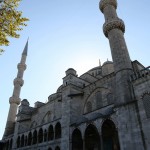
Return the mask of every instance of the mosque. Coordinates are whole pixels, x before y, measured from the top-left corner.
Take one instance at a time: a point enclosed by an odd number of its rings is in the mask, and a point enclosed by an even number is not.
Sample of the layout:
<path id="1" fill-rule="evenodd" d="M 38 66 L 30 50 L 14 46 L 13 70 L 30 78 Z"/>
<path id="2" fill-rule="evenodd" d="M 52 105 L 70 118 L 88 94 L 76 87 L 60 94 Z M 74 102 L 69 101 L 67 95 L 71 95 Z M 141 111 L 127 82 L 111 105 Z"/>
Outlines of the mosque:
<path id="1" fill-rule="evenodd" d="M 99 6 L 100 10 L 104 14 L 105 22 L 103 26 L 103 30 L 104 34 L 109 41 L 113 62 L 107 61 L 102 65 L 91 69 L 80 76 L 77 75 L 76 70 L 70 68 L 66 71 L 66 75 L 63 79 L 62 85 L 58 88 L 56 92 L 48 97 L 48 102 L 45 103 L 37 101 L 34 107 L 31 107 L 27 99 L 21 100 L 19 96 L 24 82 L 23 75 L 26 68 L 26 61 L 28 49 L 28 42 L 27 42 L 22 54 L 21 60 L 18 66 L 18 72 L 17 76 L 14 80 L 14 88 L 12 97 L 9 98 L 10 107 L 3 137 L 0 143 L 0 150 L 150 150 L 150 66 L 146 67 L 136 60 L 131 62 L 124 36 L 125 28 L 124 22 L 117 15 L 117 0 L 101 0 Z"/>

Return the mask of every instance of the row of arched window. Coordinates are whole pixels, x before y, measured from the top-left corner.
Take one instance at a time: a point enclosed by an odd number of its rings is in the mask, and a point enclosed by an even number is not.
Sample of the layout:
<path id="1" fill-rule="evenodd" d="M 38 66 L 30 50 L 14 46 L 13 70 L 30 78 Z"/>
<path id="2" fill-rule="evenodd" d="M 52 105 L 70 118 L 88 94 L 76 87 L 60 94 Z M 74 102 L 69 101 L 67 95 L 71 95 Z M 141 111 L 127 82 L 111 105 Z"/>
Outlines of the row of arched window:
<path id="1" fill-rule="evenodd" d="M 97 128 L 93 124 L 89 124 L 85 130 L 83 137 L 80 129 L 77 128 L 73 131 L 72 136 L 72 150 L 84 150 L 82 149 L 89 150 L 102 150 L 100 149 L 109 150 L 120 150 L 120 148 L 118 136 L 118 132 L 116 128 L 114 123 L 110 120 L 109 119 L 105 120 L 103 124 L 101 129 L 102 131 L 101 136 L 99 133 Z"/>
<path id="2" fill-rule="evenodd" d="M 54 130 L 52 125 L 51 125 L 47 128 L 49 129 L 44 129 L 44 131 L 41 127 L 38 132 L 36 129 L 32 132 L 29 132 L 28 135 L 25 136 L 23 133 L 21 136 L 18 136 L 17 141 L 17 148 L 22 147 L 29 146 L 40 143 L 48 141 L 52 141 L 52 140 L 61 138 L 61 124 L 58 122 L 55 126 Z"/>
<path id="3" fill-rule="evenodd" d="M 13 139 L 11 139 L 7 141 L 4 146 L 4 149 L 9 150 L 11 150 L 12 149 Z"/>

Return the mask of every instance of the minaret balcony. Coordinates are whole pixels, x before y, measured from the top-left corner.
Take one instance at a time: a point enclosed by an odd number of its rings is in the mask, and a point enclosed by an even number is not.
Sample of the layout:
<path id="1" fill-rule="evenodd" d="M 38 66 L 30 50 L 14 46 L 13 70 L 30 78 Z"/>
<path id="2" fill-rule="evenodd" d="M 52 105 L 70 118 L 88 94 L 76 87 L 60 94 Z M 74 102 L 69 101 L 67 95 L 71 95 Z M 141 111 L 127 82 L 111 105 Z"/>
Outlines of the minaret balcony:
<path id="1" fill-rule="evenodd" d="M 106 37 L 108 37 L 109 30 L 110 31 L 113 29 L 120 29 L 124 34 L 125 30 L 125 26 L 123 20 L 122 20 L 118 18 L 117 19 L 105 22 L 103 26 L 103 31 Z"/>
<path id="2" fill-rule="evenodd" d="M 26 64 L 20 63 L 19 63 L 17 67 L 19 71 L 20 70 L 24 70 L 22 71 L 26 70 Z"/>
<path id="3" fill-rule="evenodd" d="M 24 82 L 24 80 L 20 78 L 15 78 L 14 81 L 14 85 L 16 85 L 23 86 Z"/>
<path id="4" fill-rule="evenodd" d="M 21 101 L 21 99 L 16 97 L 10 97 L 9 102 L 11 104 L 15 103 L 15 104 L 19 105 Z"/>

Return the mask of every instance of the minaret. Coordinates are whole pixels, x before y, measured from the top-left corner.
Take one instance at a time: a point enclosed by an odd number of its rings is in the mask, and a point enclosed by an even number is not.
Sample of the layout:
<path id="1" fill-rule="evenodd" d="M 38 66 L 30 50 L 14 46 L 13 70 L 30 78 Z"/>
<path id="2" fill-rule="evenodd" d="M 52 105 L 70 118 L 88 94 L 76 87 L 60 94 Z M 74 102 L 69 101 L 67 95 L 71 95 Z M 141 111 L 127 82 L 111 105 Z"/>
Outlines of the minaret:
<path id="1" fill-rule="evenodd" d="M 23 79 L 23 75 L 26 68 L 26 63 L 25 65 L 27 55 L 28 45 L 28 40 L 23 51 L 22 55 L 21 60 L 17 67 L 18 67 L 18 72 L 17 76 L 14 80 L 14 88 L 12 97 L 10 97 L 9 101 L 10 105 L 7 121 L 5 130 L 3 138 L 4 138 L 13 133 L 14 129 L 16 116 L 18 105 L 19 105 L 21 100 L 20 101 L 20 97 L 21 87 L 22 87 L 24 83 Z"/>
<path id="2" fill-rule="evenodd" d="M 100 9 L 104 15 L 105 19 L 105 22 L 103 26 L 103 31 L 105 35 L 109 40 L 111 50 L 112 58 L 114 63 L 114 67 L 116 75 L 116 94 L 115 92 L 116 97 L 115 97 L 117 106 L 118 105 L 123 104 L 127 102 L 131 101 L 131 95 L 129 83 L 128 84 L 130 74 L 132 73 L 132 67 L 130 58 L 126 44 L 124 37 L 125 27 L 124 23 L 117 15 L 116 11 L 117 5 L 117 1 L 115 0 L 101 0 L 99 5 Z"/>

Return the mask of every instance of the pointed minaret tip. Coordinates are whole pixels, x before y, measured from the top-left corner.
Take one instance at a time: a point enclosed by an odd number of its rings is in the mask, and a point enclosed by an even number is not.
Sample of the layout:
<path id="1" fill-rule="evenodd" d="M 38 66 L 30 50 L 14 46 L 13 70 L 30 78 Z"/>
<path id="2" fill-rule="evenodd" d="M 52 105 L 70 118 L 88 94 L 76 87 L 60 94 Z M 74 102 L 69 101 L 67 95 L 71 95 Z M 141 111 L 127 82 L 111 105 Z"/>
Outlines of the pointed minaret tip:
<path id="1" fill-rule="evenodd" d="M 28 42 L 29 38 L 28 38 L 24 49 L 22 55 L 26 55 L 27 57 L 28 47 Z"/>

